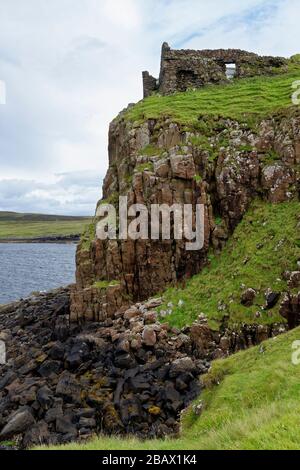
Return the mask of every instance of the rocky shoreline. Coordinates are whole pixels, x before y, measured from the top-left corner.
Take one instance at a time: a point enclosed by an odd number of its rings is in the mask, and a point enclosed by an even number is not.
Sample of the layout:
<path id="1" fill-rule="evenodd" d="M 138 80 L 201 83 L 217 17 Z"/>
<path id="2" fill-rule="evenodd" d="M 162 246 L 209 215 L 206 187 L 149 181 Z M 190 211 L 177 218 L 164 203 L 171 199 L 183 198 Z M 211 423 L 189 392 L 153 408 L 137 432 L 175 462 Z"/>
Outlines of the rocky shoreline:
<path id="1" fill-rule="evenodd" d="M 246 348 L 285 331 L 285 325 L 264 326 L 260 325 L 244 325 L 237 331 L 232 331 L 224 326 L 221 331 L 211 331 L 203 314 L 189 327 L 178 330 L 158 321 L 156 309 L 161 303 L 162 299 L 154 299 L 119 309 L 112 317 L 102 322 L 81 324 L 70 323 L 70 286 L 11 304 L 0 307 L 0 340 L 6 344 L 8 362 L 0 367 L 0 444 L 9 441 L 17 448 L 26 448 L 42 444 L 59 444 L 71 441 L 88 439 L 95 433 L 124 435 L 132 434 L 141 438 L 162 437 L 178 433 L 180 413 L 202 392 L 199 377 L 208 371 L 212 359 L 226 356 L 235 351 Z"/>

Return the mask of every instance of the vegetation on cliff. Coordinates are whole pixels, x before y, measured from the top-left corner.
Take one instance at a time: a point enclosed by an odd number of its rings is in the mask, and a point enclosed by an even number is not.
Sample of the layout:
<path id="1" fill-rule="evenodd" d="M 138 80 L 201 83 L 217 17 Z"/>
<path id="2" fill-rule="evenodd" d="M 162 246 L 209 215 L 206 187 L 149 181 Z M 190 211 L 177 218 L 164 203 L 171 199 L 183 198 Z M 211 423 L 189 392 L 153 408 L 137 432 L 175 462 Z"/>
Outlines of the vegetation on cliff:
<path id="1" fill-rule="evenodd" d="M 270 324 L 283 319 L 279 314 L 279 303 L 269 310 L 261 309 L 266 303 L 264 294 L 268 288 L 280 293 L 287 289 L 287 283 L 282 277 L 282 272 L 295 270 L 300 256 L 300 242 L 299 225 L 300 203 L 296 201 L 277 204 L 273 204 L 255 201 L 237 228 L 221 254 L 211 254 L 209 264 L 202 272 L 186 282 L 185 286 L 181 288 L 170 288 L 164 294 L 165 304 L 162 310 L 167 310 L 171 307 L 172 313 L 166 318 L 174 326 L 180 327 L 192 323 L 201 311 L 207 316 L 211 327 L 218 327 L 224 316 L 224 310 L 229 317 L 229 324 L 242 323 L 250 323 Z M 253 305 L 248 307 L 241 304 L 241 294 L 247 287 L 255 290 L 257 294 Z"/>
<path id="2" fill-rule="evenodd" d="M 288 72 L 271 77 L 261 76 L 244 79 L 237 79 L 226 85 L 215 85 L 203 87 L 202 89 L 192 90 L 182 93 L 178 93 L 168 96 L 152 95 L 128 110 L 126 117 L 131 120 L 139 122 L 149 119 L 157 119 L 163 117 L 168 117 L 178 123 L 189 125 L 200 126 L 199 117 L 206 115 L 228 117 L 235 119 L 242 119 L 247 115 L 264 117 L 284 108 L 291 107 L 291 96 L 294 91 L 292 87 L 293 82 L 299 80 L 300 72 L 300 56 L 294 56 L 290 61 Z"/>

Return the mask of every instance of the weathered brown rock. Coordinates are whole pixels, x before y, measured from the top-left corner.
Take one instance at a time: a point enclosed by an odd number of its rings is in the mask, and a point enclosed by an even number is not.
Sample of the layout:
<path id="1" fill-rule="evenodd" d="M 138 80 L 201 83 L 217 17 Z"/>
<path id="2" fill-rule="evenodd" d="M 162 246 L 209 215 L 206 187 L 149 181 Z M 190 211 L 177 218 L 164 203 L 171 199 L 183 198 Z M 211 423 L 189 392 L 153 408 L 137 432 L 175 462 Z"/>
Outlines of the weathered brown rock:
<path id="1" fill-rule="evenodd" d="M 291 288 L 296 288 L 300 287 L 300 271 L 294 271 L 290 273 L 288 281 L 288 287 Z"/>
<path id="2" fill-rule="evenodd" d="M 153 346 L 156 344 L 157 338 L 156 332 L 154 327 L 152 326 L 146 326 L 143 331 L 142 336 L 143 343 L 147 346 Z"/>
<path id="3" fill-rule="evenodd" d="M 30 428 L 35 421 L 31 411 L 27 408 L 21 409 L 11 415 L 6 425 L 2 430 L 0 434 L 0 439 L 4 440 L 10 438 L 14 436 L 22 433 Z"/>
<path id="4" fill-rule="evenodd" d="M 63 397 L 65 399 L 70 402 L 76 403 L 80 403 L 80 395 L 81 389 L 80 385 L 76 379 L 74 375 L 66 371 L 64 371 L 61 375 L 58 383 L 56 389 L 56 394 Z"/>
<path id="5" fill-rule="evenodd" d="M 282 301 L 280 305 L 280 314 L 287 320 L 289 328 L 294 328 L 300 325 L 300 291 L 298 294 L 294 294 L 285 293 Z"/>
<path id="6" fill-rule="evenodd" d="M 256 292 L 254 289 L 250 288 L 247 288 L 242 294 L 241 299 L 241 303 L 246 306 L 248 307 L 253 305 L 254 300 L 256 296 Z"/>
<path id="7" fill-rule="evenodd" d="M 75 322 L 86 321 L 104 321 L 128 301 L 128 294 L 135 300 L 144 300 L 159 292 L 166 286 L 198 273 L 207 262 L 207 253 L 211 243 L 218 251 L 223 248 L 235 227 L 241 220 L 254 198 L 260 197 L 275 203 L 289 200 L 297 195 L 297 184 L 300 175 L 297 166 L 300 119 L 298 111 L 294 110 L 262 120 L 255 131 L 245 124 L 231 119 L 218 118 L 213 123 L 209 117 L 203 117 L 203 126 L 213 126 L 213 136 L 206 137 L 191 125 L 189 129 L 167 119 L 149 120 L 139 125 L 124 118 L 123 113 L 111 123 L 109 134 L 109 157 L 110 165 L 103 186 L 104 201 L 112 202 L 117 206 L 119 196 L 128 195 L 128 205 L 139 203 L 146 205 L 150 211 L 150 204 L 205 204 L 204 236 L 205 241 L 203 249 L 187 252 L 185 246 L 186 240 L 97 240 L 93 231 L 80 244 L 77 253 L 77 281 L 71 300 L 71 320 Z M 109 279 L 120 282 L 118 286 L 99 289 L 95 288 L 95 282 Z M 221 219 L 221 224 L 215 225 L 216 215 Z M 153 154 L 148 155 L 149 144 Z"/>

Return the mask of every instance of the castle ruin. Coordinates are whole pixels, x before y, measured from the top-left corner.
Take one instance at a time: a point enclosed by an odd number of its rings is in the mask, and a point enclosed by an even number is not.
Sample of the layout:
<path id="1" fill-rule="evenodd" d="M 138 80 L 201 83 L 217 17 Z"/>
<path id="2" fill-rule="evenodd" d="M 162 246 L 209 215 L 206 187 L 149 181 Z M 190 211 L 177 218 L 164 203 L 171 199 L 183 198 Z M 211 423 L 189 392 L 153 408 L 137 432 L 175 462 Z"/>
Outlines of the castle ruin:
<path id="1" fill-rule="evenodd" d="M 237 49 L 199 50 L 174 50 L 165 42 L 162 47 L 160 75 L 158 80 L 152 76 L 148 71 L 143 72 L 143 82 L 144 98 L 145 98 L 156 92 L 166 96 L 175 92 L 183 92 L 189 89 L 199 88 L 208 84 L 215 84 L 224 83 L 233 78 L 242 78 L 260 75 L 270 75 L 278 73 L 285 68 L 286 63 L 286 59 L 280 57 L 260 56 L 256 54 Z"/>

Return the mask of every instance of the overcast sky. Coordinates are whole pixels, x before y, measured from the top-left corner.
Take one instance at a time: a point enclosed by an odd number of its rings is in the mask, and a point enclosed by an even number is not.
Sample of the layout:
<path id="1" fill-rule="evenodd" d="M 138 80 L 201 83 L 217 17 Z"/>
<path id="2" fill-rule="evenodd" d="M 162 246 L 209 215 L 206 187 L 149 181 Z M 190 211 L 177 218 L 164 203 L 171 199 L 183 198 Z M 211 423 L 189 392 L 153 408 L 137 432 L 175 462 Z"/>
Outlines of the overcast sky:
<path id="1" fill-rule="evenodd" d="M 101 184 L 107 168 L 107 138 L 108 126 L 113 117 L 130 102 L 136 102 L 142 98 L 141 72 L 146 69 L 158 77 L 161 43 L 166 40 L 173 48 L 240 48 L 264 54 L 289 56 L 300 51 L 299 0 L 50 0 L 0 0 L 0 79 L 6 83 L 6 105 L 0 104 L 0 210 L 69 214 L 93 214 L 97 198 L 101 198 Z"/>

